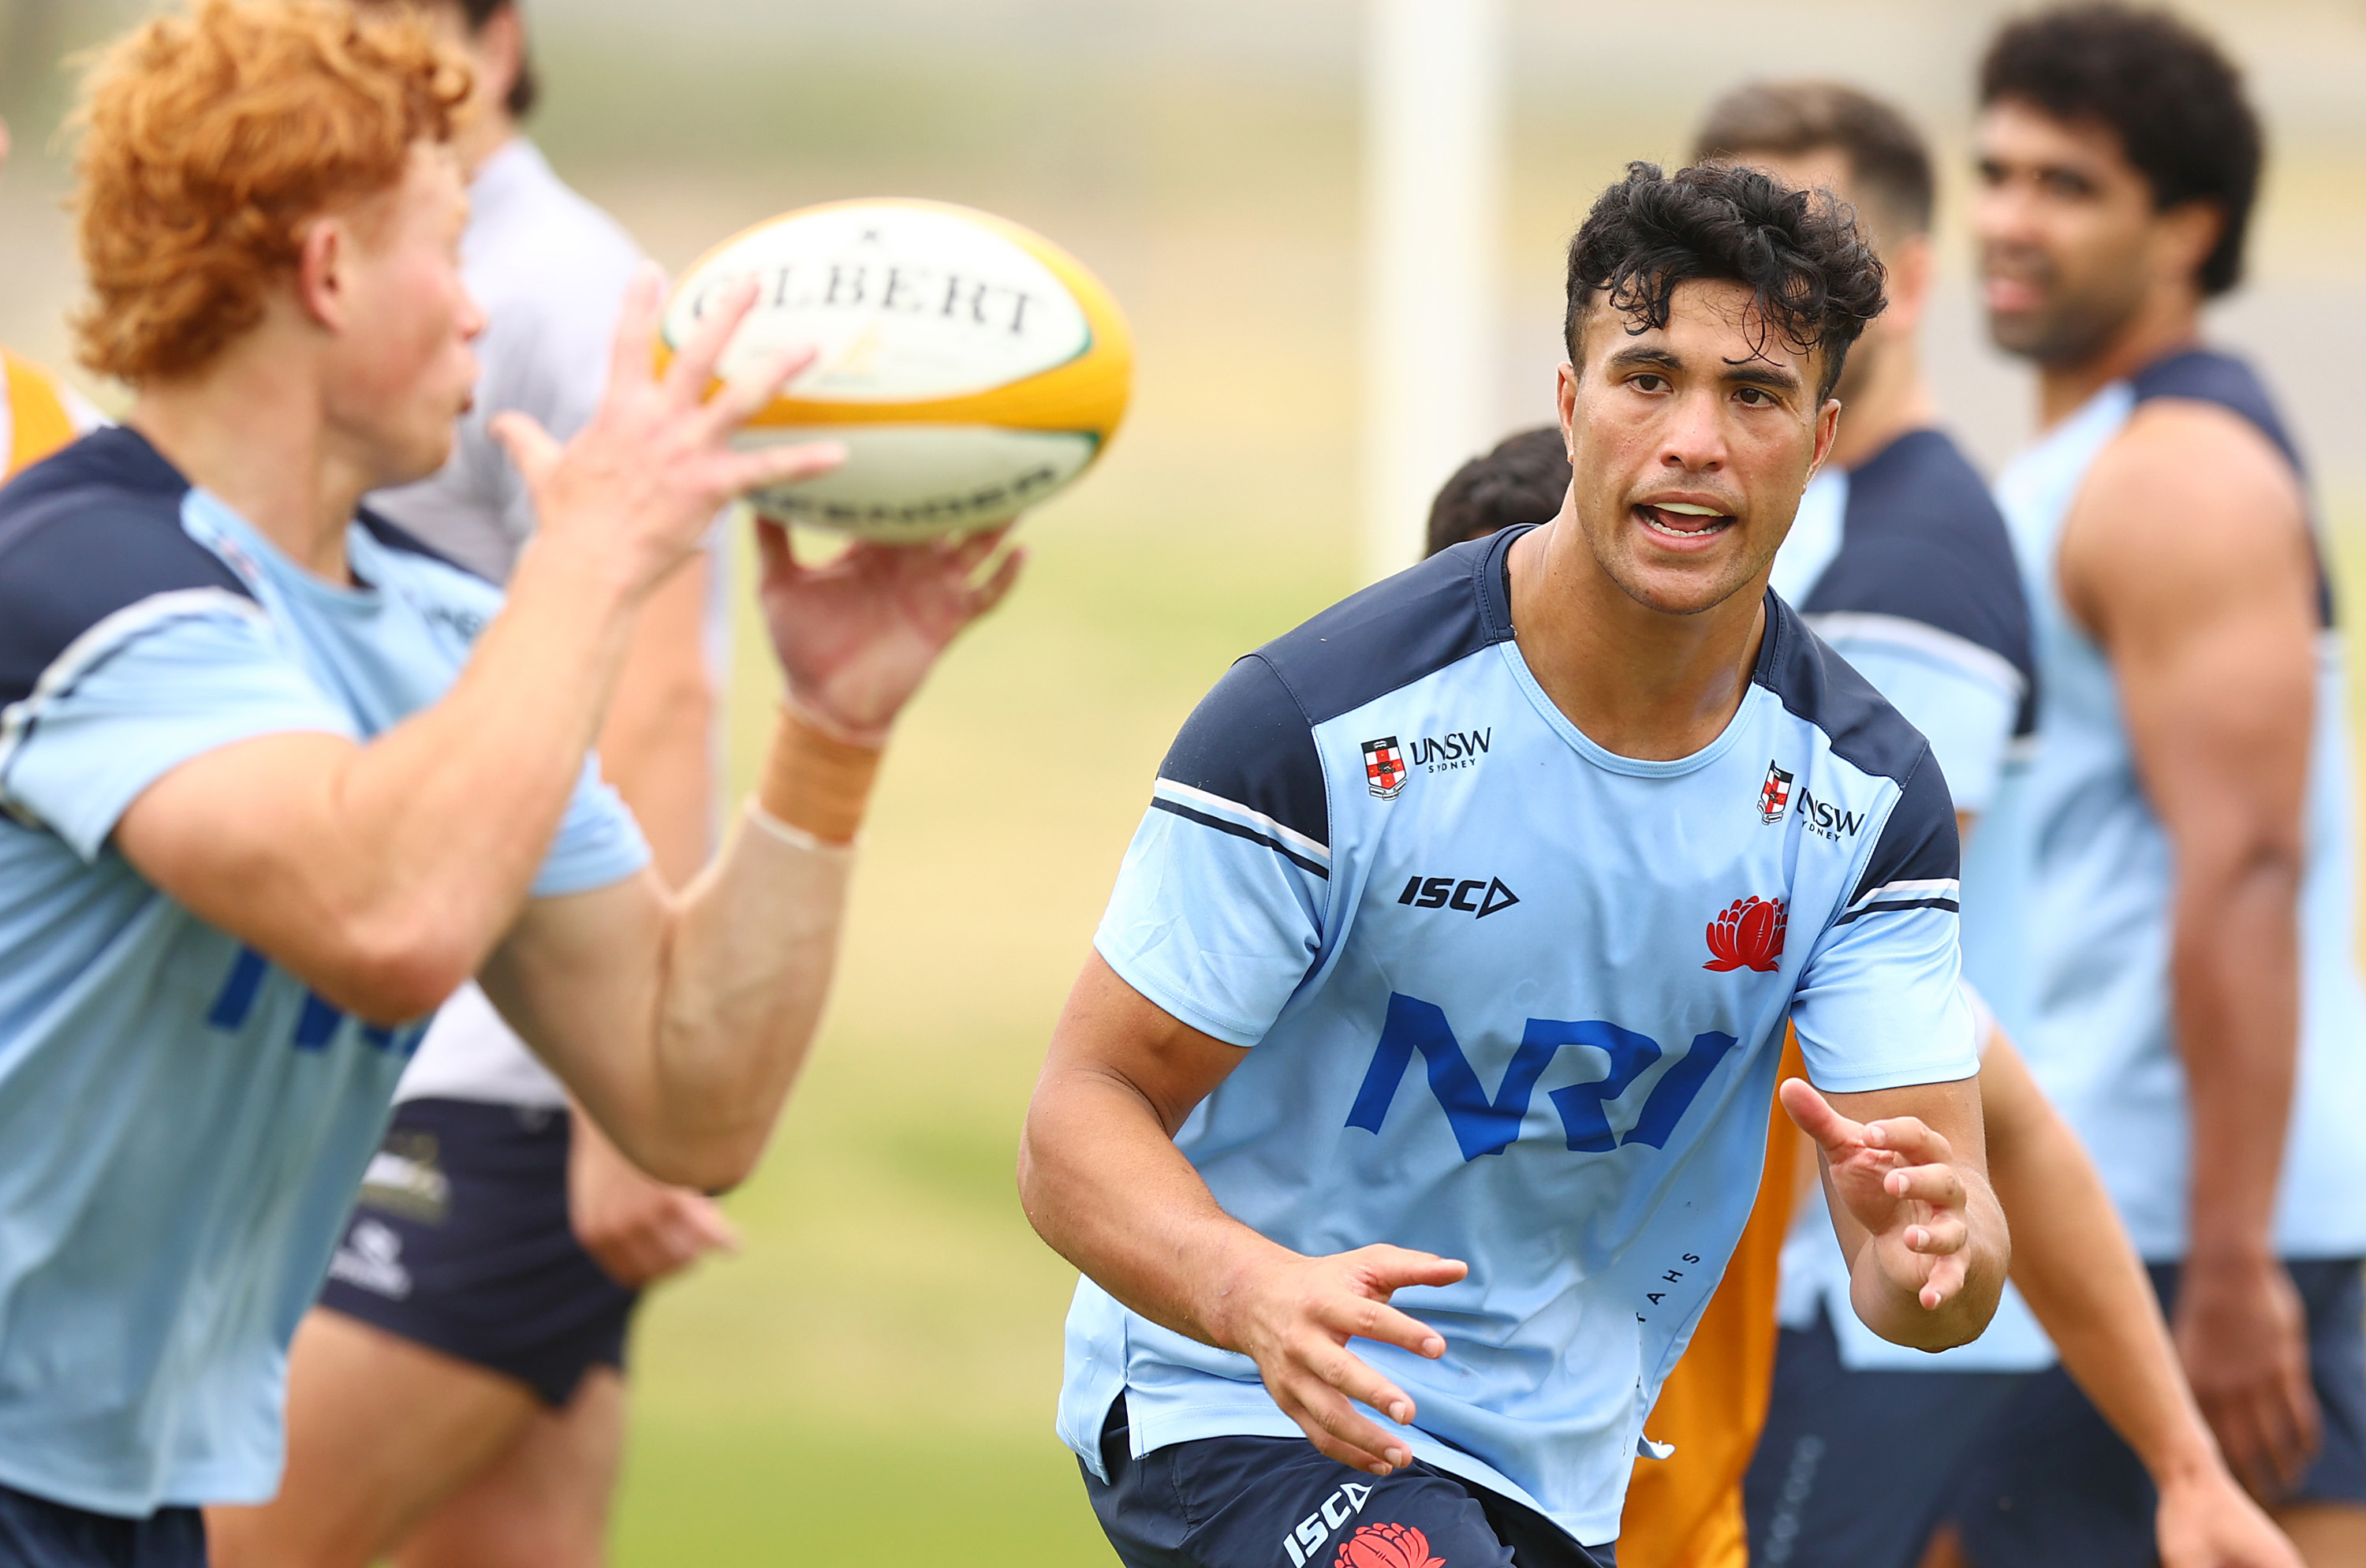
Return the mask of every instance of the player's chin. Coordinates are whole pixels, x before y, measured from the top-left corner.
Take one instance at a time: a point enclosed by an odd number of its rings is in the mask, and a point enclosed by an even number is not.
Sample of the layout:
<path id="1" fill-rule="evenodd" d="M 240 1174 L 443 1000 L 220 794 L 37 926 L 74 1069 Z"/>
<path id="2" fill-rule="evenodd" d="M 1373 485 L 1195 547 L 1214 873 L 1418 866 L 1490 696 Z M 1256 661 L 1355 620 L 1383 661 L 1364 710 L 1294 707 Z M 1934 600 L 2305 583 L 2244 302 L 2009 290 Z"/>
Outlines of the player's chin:
<path id="1" fill-rule="evenodd" d="M 1620 583 L 1631 598 L 1659 613 L 1679 615 L 1701 615 L 1724 604 L 1755 579 L 1755 567 L 1743 549 L 1737 528 L 1718 549 L 1688 548 L 1677 553 L 1658 551 L 1647 545 L 1630 554 Z"/>

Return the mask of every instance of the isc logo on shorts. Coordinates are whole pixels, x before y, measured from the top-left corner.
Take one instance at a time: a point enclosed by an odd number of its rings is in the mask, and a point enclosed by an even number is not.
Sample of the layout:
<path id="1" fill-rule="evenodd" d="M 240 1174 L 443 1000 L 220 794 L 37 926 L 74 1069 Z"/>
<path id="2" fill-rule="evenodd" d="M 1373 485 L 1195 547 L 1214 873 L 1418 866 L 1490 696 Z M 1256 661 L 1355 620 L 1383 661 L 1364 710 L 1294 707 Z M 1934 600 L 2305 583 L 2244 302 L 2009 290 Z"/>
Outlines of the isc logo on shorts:
<path id="1" fill-rule="evenodd" d="M 1320 1506 L 1281 1539 L 1292 1568 L 1305 1568 L 1334 1533 L 1341 1529 L 1362 1510 L 1373 1488 L 1351 1482 L 1341 1486 L 1325 1498 Z"/>

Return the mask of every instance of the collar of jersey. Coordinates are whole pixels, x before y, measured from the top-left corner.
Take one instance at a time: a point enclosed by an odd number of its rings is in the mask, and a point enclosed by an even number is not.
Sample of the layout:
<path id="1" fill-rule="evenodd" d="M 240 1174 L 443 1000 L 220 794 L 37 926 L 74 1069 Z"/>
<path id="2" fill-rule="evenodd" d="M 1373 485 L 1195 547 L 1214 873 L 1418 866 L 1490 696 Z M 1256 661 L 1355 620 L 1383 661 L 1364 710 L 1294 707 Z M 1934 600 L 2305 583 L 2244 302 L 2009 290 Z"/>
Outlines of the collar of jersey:
<path id="1" fill-rule="evenodd" d="M 1609 772 L 1639 777 L 1673 777 L 1711 765 L 1737 742 L 1754 705 L 1773 694 L 1763 691 L 1759 676 L 1767 667 L 1779 622 L 1771 603 L 1767 605 L 1765 632 L 1752 679 L 1738 707 L 1721 732 L 1704 747 L 1685 756 L 1669 760 L 1640 760 L 1616 753 L 1591 739 L 1560 712 L 1532 674 L 1514 637 L 1505 637 L 1495 645 L 1513 677 L 1547 726 L 1589 763 Z"/>
<path id="2" fill-rule="evenodd" d="M 293 560 L 279 546 L 218 496 L 200 487 L 193 487 L 184 501 L 185 513 L 194 510 L 203 528 L 222 536 L 269 575 L 276 590 L 299 594 L 315 603 L 346 613 L 375 611 L 382 602 L 381 591 L 372 584 L 384 575 L 376 570 L 379 547 L 357 521 L 347 525 L 346 545 L 349 570 L 357 581 L 351 587 L 331 584 Z"/>

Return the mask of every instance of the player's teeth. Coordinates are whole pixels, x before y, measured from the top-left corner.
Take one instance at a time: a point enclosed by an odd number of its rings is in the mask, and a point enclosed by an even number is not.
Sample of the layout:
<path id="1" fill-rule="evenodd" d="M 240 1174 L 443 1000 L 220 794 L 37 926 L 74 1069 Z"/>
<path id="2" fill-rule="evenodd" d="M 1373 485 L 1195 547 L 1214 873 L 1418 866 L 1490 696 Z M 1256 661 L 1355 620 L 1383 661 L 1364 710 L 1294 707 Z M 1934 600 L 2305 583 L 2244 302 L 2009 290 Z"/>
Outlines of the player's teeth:
<path id="1" fill-rule="evenodd" d="M 1724 515 L 1714 508 L 1692 503 L 1656 503 L 1656 510 L 1687 515 L 1709 517 L 1717 517 Z"/>

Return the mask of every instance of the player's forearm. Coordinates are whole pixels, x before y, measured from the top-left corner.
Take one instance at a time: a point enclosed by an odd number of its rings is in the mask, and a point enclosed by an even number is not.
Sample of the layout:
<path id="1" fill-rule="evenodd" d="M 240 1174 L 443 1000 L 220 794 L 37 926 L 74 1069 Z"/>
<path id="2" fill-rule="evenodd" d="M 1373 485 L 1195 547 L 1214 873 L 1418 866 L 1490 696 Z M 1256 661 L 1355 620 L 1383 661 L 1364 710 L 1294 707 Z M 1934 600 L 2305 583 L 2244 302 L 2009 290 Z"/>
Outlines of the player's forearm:
<path id="1" fill-rule="evenodd" d="M 756 802 L 724 852 L 674 902 L 658 962 L 648 1088 L 625 1104 L 593 1106 L 633 1161 L 660 1179 L 712 1190 L 736 1184 L 753 1168 L 810 1049 L 833 974 L 856 833 L 879 758 L 876 750 L 842 745 L 783 713 Z"/>
<path id="2" fill-rule="evenodd" d="M 2034 1091 L 2022 1099 L 2014 1125 L 1993 1122 L 1989 1160 L 1997 1193 L 2013 1224 L 2012 1279 L 2060 1354 L 2067 1371 L 2158 1483 L 2217 1464 L 2216 1450 L 2180 1367 L 2154 1292 L 2095 1168 L 2067 1123 Z"/>
<path id="3" fill-rule="evenodd" d="M 701 556 L 653 593 L 639 614 L 598 744 L 603 773 L 623 797 L 648 839 L 660 874 L 670 887 L 684 886 L 714 852 L 715 823 L 712 743 L 715 695 L 706 660 L 704 637 L 709 580 L 708 562 Z"/>
<path id="4" fill-rule="evenodd" d="M 2172 952 L 2176 1036 L 2186 1073 L 2191 1131 L 2190 1257 L 2204 1261 L 2269 1262 L 2275 1197 L 2294 1085 L 2299 1022 L 2298 902 L 2300 870 L 2297 850 L 2259 843 L 2239 856 L 2190 856 L 2180 861 Z"/>
<path id="5" fill-rule="evenodd" d="M 1022 1133 L 1017 1174 L 1022 1205 L 1038 1235 L 1118 1301 L 1153 1322 L 1219 1348 L 1240 1348 L 1234 1312 L 1257 1273 L 1299 1258 L 1223 1212 L 1200 1175 L 1175 1145 L 1148 1099 L 1119 1077 L 1096 1066 L 1049 1068 L 1031 1102 Z"/>

